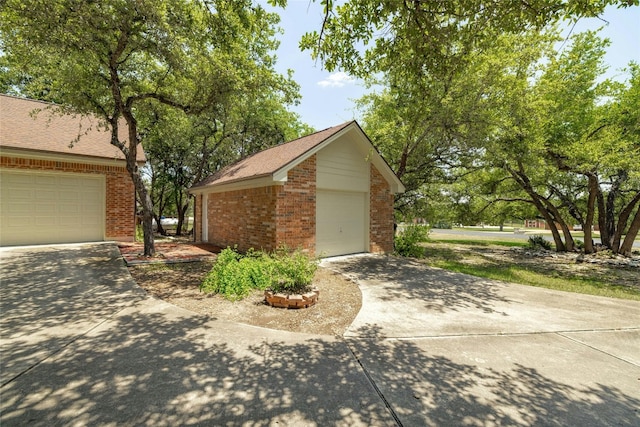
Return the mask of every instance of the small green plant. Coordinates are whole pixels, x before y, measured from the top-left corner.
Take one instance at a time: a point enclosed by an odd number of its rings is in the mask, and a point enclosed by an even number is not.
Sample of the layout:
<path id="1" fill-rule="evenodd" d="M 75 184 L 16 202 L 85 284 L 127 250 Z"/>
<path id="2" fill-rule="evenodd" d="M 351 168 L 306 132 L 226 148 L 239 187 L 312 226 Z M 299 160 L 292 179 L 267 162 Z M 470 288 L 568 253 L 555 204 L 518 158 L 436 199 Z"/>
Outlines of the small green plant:
<path id="1" fill-rule="evenodd" d="M 542 236 L 540 235 L 534 235 L 529 237 L 527 246 L 529 249 L 538 250 L 544 249 L 545 250 L 551 250 L 551 243 Z"/>
<path id="2" fill-rule="evenodd" d="M 272 280 L 269 286 L 274 292 L 299 293 L 309 290 L 311 284 L 317 268 L 317 263 L 300 251 L 289 252 L 286 248 L 280 248 L 270 256 L 270 271 Z"/>
<path id="3" fill-rule="evenodd" d="M 135 232 L 135 241 L 138 242 L 143 242 L 144 240 L 144 234 L 142 225 L 136 225 Z"/>
<path id="4" fill-rule="evenodd" d="M 277 292 L 298 293 L 307 290 L 310 286 L 317 268 L 316 262 L 300 251 L 289 252 L 286 248 L 281 248 L 271 254 L 258 251 L 250 250 L 244 255 L 240 254 L 236 249 L 226 248 L 219 254 L 213 267 L 200 285 L 200 290 L 206 293 L 214 292 L 222 295 L 231 300 L 244 299 L 254 288 L 263 290 L 269 288 Z"/>
<path id="5" fill-rule="evenodd" d="M 429 226 L 412 224 L 409 225 L 395 237 L 394 245 L 396 254 L 405 257 L 423 258 L 424 254 L 424 249 L 420 244 L 420 243 L 427 241 L 430 230 Z"/>

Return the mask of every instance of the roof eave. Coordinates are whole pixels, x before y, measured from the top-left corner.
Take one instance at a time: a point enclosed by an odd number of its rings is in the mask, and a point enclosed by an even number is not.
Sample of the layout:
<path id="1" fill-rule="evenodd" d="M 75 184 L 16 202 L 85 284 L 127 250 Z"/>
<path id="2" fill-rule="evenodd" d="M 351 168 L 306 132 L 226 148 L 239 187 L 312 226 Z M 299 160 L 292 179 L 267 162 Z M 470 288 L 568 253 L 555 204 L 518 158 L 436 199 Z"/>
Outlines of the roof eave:
<path id="1" fill-rule="evenodd" d="M 263 174 L 255 176 L 231 181 L 219 183 L 214 182 L 208 184 L 191 187 L 188 191 L 191 194 L 195 195 L 207 193 L 216 193 L 251 188 L 262 187 L 274 185 L 282 185 L 286 180 L 283 181 L 274 179 L 272 174 Z"/>
<path id="2" fill-rule="evenodd" d="M 126 159 L 114 157 L 99 156 L 93 155 L 73 153 L 65 153 L 57 151 L 40 150 L 34 149 L 0 145 L 0 154 L 7 156 L 17 156 L 21 157 L 45 160 L 55 160 L 69 162 L 76 162 L 80 161 L 84 163 L 111 163 L 116 162 L 126 165 Z M 141 166 L 145 164 L 146 160 L 137 159 L 136 163 Z"/>

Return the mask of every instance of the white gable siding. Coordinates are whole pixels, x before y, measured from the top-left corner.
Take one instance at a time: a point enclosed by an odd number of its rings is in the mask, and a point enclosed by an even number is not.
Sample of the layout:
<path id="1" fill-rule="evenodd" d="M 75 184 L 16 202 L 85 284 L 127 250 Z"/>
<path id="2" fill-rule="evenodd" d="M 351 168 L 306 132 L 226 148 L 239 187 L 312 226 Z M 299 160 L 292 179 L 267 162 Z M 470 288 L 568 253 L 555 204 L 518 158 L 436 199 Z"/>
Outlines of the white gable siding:
<path id="1" fill-rule="evenodd" d="M 369 188 L 369 173 L 370 167 L 366 157 L 366 153 L 361 153 L 356 144 L 348 138 L 340 139 L 329 145 L 317 153 L 317 188 L 338 190 L 343 191 L 355 191 L 368 192 Z"/>

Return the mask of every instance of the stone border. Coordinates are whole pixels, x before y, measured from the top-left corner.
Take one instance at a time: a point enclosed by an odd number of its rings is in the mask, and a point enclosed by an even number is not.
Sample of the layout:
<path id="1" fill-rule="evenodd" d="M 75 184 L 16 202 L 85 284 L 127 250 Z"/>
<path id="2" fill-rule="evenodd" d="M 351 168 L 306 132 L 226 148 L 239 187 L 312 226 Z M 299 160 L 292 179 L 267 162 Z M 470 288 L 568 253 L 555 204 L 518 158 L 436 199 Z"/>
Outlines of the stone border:
<path id="1" fill-rule="evenodd" d="M 289 295 L 281 293 L 275 293 L 269 290 L 265 290 L 265 301 L 269 306 L 275 307 L 293 309 L 307 308 L 316 304 L 319 298 L 319 290 L 315 287 L 312 291 L 302 294 L 293 294 Z"/>

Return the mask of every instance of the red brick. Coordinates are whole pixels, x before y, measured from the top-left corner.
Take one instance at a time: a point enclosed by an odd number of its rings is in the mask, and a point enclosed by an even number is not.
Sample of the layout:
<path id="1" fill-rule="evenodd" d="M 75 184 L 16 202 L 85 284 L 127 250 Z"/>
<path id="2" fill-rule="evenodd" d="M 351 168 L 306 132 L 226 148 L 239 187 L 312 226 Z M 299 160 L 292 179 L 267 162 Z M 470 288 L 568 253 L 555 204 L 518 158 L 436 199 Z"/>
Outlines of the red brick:
<path id="1" fill-rule="evenodd" d="M 77 163 L 20 158 L 5 156 L 0 156 L 0 166 L 10 169 L 33 170 L 57 172 L 92 174 L 100 174 L 105 176 L 106 185 L 105 202 L 105 238 L 109 240 L 113 239 L 131 241 L 135 238 L 135 193 L 133 183 L 125 166 L 114 166 Z"/>

